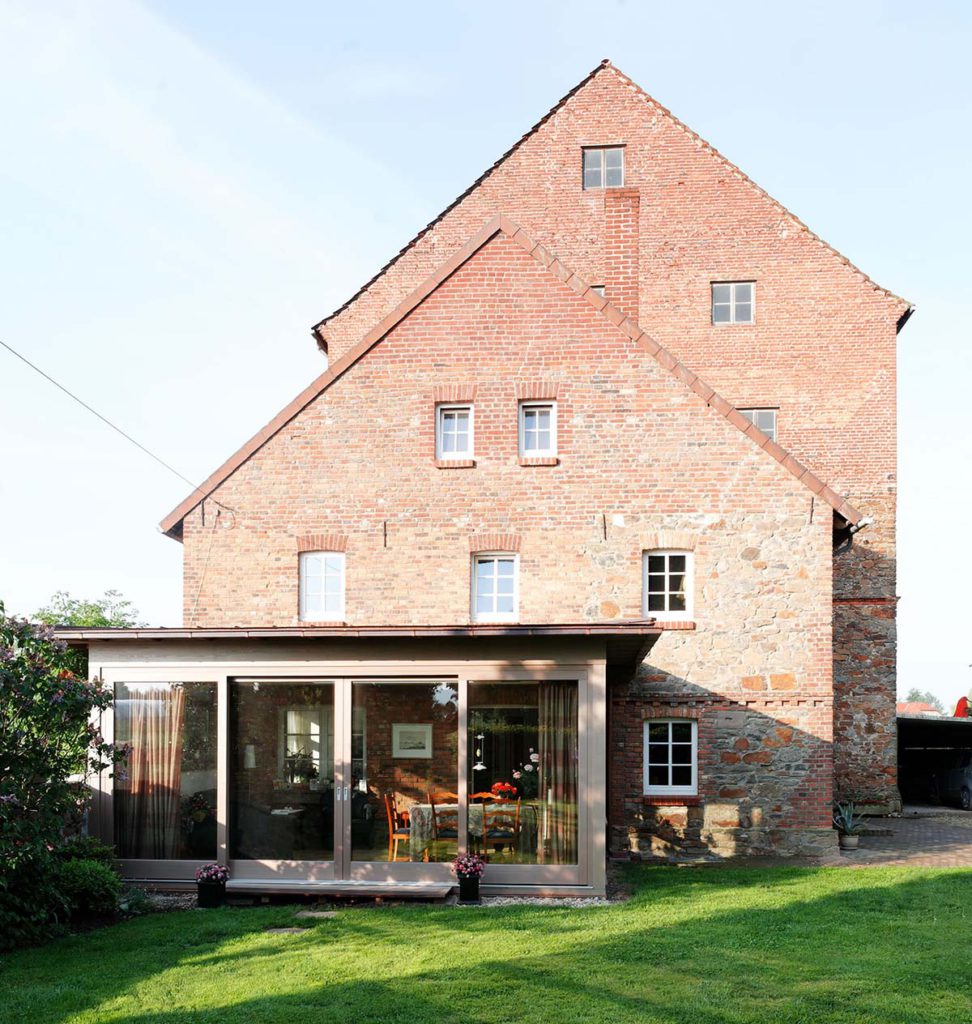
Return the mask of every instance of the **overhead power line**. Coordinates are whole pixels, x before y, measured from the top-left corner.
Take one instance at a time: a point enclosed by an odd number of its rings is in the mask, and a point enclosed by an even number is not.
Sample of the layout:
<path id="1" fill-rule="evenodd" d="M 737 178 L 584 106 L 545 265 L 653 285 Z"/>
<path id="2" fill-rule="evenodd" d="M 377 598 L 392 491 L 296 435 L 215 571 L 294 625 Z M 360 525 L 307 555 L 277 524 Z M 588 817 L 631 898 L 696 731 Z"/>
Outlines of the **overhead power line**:
<path id="1" fill-rule="evenodd" d="M 159 464 L 191 487 L 193 491 L 205 495 L 203 490 L 171 465 L 98 411 L 4 341 L 0 338 L 0 345 L 78 404 Z"/>

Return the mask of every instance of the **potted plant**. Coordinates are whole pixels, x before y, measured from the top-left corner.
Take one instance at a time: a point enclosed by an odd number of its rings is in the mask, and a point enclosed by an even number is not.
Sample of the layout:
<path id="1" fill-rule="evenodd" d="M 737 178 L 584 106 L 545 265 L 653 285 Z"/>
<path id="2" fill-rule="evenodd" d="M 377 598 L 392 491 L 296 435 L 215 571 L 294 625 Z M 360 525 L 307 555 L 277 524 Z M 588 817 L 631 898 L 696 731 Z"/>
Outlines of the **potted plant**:
<path id="1" fill-rule="evenodd" d="M 229 877 L 229 868 L 215 863 L 209 863 L 203 865 L 195 871 L 197 886 L 197 905 L 201 908 L 215 908 L 221 906 L 225 901 L 226 883 Z"/>
<path id="2" fill-rule="evenodd" d="M 843 804 L 837 804 L 833 816 L 833 823 L 839 834 L 839 845 L 842 850 L 854 850 L 858 848 L 860 835 L 864 821 L 863 816 L 856 813 L 854 802 Z"/>
<path id="3" fill-rule="evenodd" d="M 464 904 L 478 904 L 480 900 L 480 880 L 485 870 L 486 862 L 482 856 L 475 854 L 465 854 L 457 857 L 453 862 L 452 867 L 459 883 L 459 903 Z"/>

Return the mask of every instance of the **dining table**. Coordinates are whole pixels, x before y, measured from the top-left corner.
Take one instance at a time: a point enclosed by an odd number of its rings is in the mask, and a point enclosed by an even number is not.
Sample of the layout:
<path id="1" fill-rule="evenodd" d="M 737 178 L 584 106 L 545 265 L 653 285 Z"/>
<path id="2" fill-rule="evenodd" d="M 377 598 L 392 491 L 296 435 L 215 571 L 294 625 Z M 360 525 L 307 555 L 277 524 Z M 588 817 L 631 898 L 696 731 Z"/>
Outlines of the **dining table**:
<path id="1" fill-rule="evenodd" d="M 429 847 L 434 840 L 432 805 L 428 803 L 417 803 L 409 806 L 409 853 L 411 861 L 423 861 Z M 536 852 L 539 818 L 537 808 L 532 804 L 520 804 L 519 828 L 515 841 L 517 852 L 522 855 L 530 855 Z M 482 841 L 484 826 L 484 804 L 472 803 L 467 806 L 467 826 L 469 835 L 475 840 Z M 453 819 L 458 808 L 456 803 L 436 804 L 436 810 Z"/>

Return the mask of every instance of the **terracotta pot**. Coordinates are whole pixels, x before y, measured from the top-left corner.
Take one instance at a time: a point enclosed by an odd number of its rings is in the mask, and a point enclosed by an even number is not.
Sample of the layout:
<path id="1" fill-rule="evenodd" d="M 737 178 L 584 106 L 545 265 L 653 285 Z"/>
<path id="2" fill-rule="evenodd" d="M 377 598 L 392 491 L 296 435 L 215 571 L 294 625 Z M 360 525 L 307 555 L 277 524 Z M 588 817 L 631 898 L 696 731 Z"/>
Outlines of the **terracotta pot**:
<path id="1" fill-rule="evenodd" d="M 215 882 L 205 882 L 199 881 L 197 885 L 197 905 L 201 908 L 211 909 L 221 907 L 225 902 L 226 887 L 225 883 Z"/>
<path id="2" fill-rule="evenodd" d="M 478 904 L 480 901 L 480 878 L 476 876 L 466 876 L 458 875 L 459 891 L 459 902 L 465 904 Z"/>
<path id="3" fill-rule="evenodd" d="M 858 849 L 859 841 L 859 835 L 853 835 L 839 834 L 839 845 L 840 849 L 849 850 L 854 850 Z"/>

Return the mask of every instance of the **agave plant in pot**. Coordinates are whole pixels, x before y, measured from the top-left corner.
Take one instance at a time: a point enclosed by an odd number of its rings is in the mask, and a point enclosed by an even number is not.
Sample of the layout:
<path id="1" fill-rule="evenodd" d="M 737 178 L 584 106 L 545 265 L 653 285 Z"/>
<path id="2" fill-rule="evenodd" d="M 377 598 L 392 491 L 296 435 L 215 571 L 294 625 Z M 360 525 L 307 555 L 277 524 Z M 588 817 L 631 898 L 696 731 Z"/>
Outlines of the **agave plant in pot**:
<path id="1" fill-rule="evenodd" d="M 459 882 L 459 902 L 463 904 L 476 904 L 480 902 L 480 880 L 485 870 L 486 862 L 484 858 L 477 854 L 464 854 L 459 856 L 453 861 L 452 868 Z"/>
<path id="2" fill-rule="evenodd" d="M 215 863 L 209 863 L 203 865 L 195 871 L 195 877 L 197 884 L 197 905 L 202 908 L 210 909 L 222 906 L 225 901 L 226 883 L 229 877 L 229 868 Z"/>
<path id="3" fill-rule="evenodd" d="M 834 827 L 838 830 L 840 848 L 846 850 L 854 850 L 858 848 L 860 835 L 864 822 L 863 816 L 857 813 L 853 802 L 842 804 L 837 804 L 834 811 L 833 818 Z"/>

